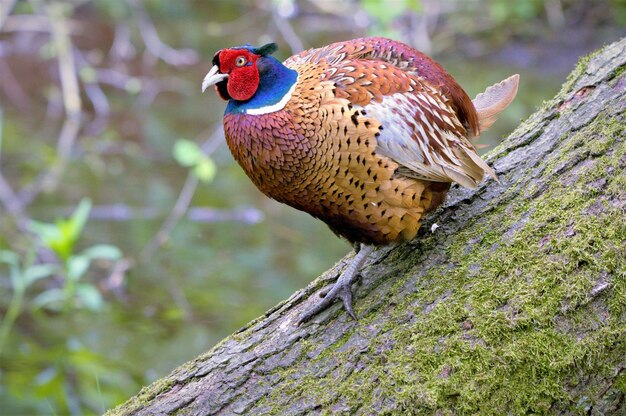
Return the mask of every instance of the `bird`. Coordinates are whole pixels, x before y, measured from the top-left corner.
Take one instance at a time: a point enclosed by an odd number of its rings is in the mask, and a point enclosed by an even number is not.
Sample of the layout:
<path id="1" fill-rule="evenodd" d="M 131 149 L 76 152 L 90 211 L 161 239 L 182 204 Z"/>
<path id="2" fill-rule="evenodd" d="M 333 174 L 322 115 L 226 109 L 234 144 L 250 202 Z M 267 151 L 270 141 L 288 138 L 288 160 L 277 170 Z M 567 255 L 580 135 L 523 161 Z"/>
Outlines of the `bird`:
<path id="1" fill-rule="evenodd" d="M 466 188 L 476 188 L 486 174 L 498 181 L 496 173 L 477 153 L 474 143 L 479 134 L 489 128 L 517 94 L 519 79 L 518 73 L 491 86 L 472 100 L 451 75 L 435 60 L 404 43 L 383 37 L 366 37 L 331 44 L 298 53 L 281 62 L 271 55 L 278 49 L 275 42 L 256 47 L 249 44 L 221 49 L 212 58 L 212 67 L 202 81 L 202 92 L 212 85 L 218 96 L 227 102 L 223 119 L 226 142 L 235 159 L 258 189 L 268 197 L 307 213 L 327 224 L 331 230 L 354 245 L 355 254 L 329 290 L 300 316 L 298 324 L 305 323 L 340 299 L 347 313 L 356 320 L 352 304 L 352 286 L 362 265 L 377 247 L 401 243 L 415 238 L 424 215 L 441 205 L 453 181 Z"/>

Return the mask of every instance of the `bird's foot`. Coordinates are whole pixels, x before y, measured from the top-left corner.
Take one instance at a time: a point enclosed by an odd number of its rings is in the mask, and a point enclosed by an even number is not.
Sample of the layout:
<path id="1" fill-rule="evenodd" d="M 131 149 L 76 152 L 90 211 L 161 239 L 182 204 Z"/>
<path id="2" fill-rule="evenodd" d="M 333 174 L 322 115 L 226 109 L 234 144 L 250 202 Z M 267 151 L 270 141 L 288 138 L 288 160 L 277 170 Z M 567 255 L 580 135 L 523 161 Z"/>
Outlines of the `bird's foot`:
<path id="1" fill-rule="evenodd" d="M 314 316 L 326 309 L 336 301 L 336 300 L 341 299 L 345 310 L 355 320 L 357 319 L 352 306 L 352 290 L 351 288 L 354 278 L 341 284 L 341 276 L 329 291 L 320 293 L 322 299 L 303 313 L 298 321 L 298 325 L 302 324 L 310 320 Z"/>
<path id="2" fill-rule="evenodd" d="M 345 310 L 354 320 L 358 320 L 352 306 L 352 286 L 358 274 L 358 269 L 368 255 L 373 251 L 374 247 L 370 246 L 363 246 L 357 253 L 349 265 L 341 274 L 338 279 L 328 292 L 323 292 L 319 295 L 324 297 L 318 302 L 303 313 L 298 321 L 298 325 L 302 324 L 308 321 L 314 316 L 326 309 L 338 299 L 341 299 Z"/>

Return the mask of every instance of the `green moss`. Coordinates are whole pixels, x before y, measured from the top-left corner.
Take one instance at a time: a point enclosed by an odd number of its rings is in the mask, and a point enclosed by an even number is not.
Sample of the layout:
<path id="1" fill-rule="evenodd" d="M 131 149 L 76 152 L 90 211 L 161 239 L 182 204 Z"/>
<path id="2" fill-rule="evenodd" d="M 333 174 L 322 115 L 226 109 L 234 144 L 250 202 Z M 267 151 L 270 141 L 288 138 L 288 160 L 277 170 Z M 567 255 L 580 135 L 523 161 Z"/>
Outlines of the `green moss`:
<path id="1" fill-rule="evenodd" d="M 618 67 L 617 67 L 613 73 L 612 73 L 610 78 L 612 78 L 611 84 L 614 85 L 624 73 L 625 71 L 626 73 L 626 65 L 622 65 Z"/>
<path id="2" fill-rule="evenodd" d="M 149 386 L 142 388 L 138 394 L 134 396 L 127 402 L 122 405 L 105 412 L 105 416 L 125 415 L 130 414 L 143 407 L 162 392 L 166 392 L 175 384 L 174 380 L 167 377 L 158 380 Z"/>
<path id="3" fill-rule="evenodd" d="M 578 79 L 586 72 L 590 62 L 592 59 L 594 57 L 601 53 L 602 49 L 599 49 L 584 57 L 580 58 L 575 68 L 568 76 L 560 91 L 557 95 L 557 97 L 561 96 L 565 94 L 571 90 Z"/>
<path id="4" fill-rule="evenodd" d="M 611 375 L 601 359 L 602 351 L 614 349 L 616 340 L 625 333 L 626 265 L 623 243 L 626 239 L 623 211 L 609 204 L 590 214 L 600 192 L 603 199 L 624 194 L 624 175 L 609 172 L 620 172 L 620 159 L 626 156 L 626 145 L 614 142 L 625 135 L 623 121 L 602 116 L 575 134 L 547 164 L 543 180 L 549 188 L 532 201 L 513 196 L 509 205 L 497 207 L 459 233 L 452 244 L 443 248 L 455 267 L 442 266 L 432 270 L 421 280 L 438 282 L 403 298 L 401 303 L 387 312 L 391 315 L 382 331 L 388 336 L 373 339 L 365 357 L 370 358 L 360 371 L 354 371 L 351 365 L 322 376 L 314 369 L 327 367 L 331 360 L 341 363 L 354 356 L 343 348 L 359 327 L 350 331 L 318 357 L 306 364 L 313 369 L 303 377 L 301 368 L 284 369 L 286 380 L 298 373 L 298 378 L 263 400 L 275 405 L 273 414 L 282 414 L 280 397 L 285 393 L 307 398 L 327 409 L 334 401 L 333 391 L 341 391 L 342 405 L 353 410 L 375 411 L 366 407 L 385 397 L 393 397 L 399 411 L 408 414 L 431 414 L 439 408 L 441 414 L 475 413 L 486 414 L 504 414 L 545 413 L 557 406 L 584 411 L 588 403 L 579 397 L 571 397 L 563 388 L 577 372 Z M 609 279 L 611 293 L 606 300 L 610 315 L 589 319 L 592 309 L 575 307 L 591 303 L 590 294 L 602 275 Z M 556 172 L 571 160 L 592 160 L 578 166 L 574 182 L 566 185 L 553 179 Z M 415 305 L 422 307 L 422 313 L 412 323 L 405 323 L 407 310 L 415 309 Z M 360 327 L 375 324 L 373 313 L 361 319 Z M 409 277 L 404 276 L 394 283 L 392 290 L 399 291 Z M 507 191 L 514 195 L 526 191 L 513 187 Z M 604 180 L 600 190 L 595 188 L 594 181 Z M 423 244 L 428 247 L 433 237 L 427 236 Z M 527 212 L 525 221 L 520 225 L 520 215 Z"/>

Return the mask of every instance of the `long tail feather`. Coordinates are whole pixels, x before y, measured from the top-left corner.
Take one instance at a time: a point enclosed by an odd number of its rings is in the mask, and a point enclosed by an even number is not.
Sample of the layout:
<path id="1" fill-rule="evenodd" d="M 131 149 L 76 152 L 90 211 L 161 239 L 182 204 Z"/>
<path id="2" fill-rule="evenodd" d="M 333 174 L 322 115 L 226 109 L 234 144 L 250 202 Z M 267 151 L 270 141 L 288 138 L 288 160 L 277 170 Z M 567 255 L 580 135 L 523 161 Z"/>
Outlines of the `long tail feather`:
<path id="1" fill-rule="evenodd" d="M 519 81 L 519 75 L 515 74 L 506 79 L 487 88 L 484 92 L 477 95 L 472 101 L 476 110 L 478 115 L 480 131 L 482 132 L 489 128 L 496 120 L 499 113 L 509 106 L 517 94 Z"/>

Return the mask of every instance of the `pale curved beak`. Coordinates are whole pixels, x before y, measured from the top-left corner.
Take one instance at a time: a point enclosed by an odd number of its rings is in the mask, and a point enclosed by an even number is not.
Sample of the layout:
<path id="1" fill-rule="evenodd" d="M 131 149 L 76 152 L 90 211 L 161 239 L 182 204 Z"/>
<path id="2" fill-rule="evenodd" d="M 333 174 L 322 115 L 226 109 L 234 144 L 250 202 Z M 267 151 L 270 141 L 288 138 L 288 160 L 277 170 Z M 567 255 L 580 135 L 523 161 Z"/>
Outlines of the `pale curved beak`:
<path id="1" fill-rule="evenodd" d="M 202 84 L 202 92 L 204 92 L 209 86 L 214 85 L 223 80 L 228 78 L 228 74 L 219 73 L 219 67 L 216 65 L 214 65 L 204 78 Z"/>

